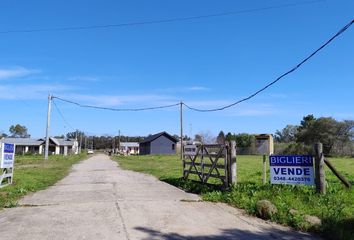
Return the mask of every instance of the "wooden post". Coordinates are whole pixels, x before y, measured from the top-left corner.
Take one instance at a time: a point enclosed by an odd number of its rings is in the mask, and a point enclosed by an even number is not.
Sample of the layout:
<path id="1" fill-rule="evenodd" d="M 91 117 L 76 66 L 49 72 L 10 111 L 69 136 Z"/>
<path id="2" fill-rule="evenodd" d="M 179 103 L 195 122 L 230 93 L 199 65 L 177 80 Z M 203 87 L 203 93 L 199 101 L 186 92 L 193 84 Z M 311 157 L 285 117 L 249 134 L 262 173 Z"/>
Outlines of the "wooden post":
<path id="1" fill-rule="evenodd" d="M 231 148 L 230 151 L 231 154 L 230 159 L 230 174 L 229 172 L 230 177 L 229 184 L 233 184 L 231 185 L 237 184 L 237 169 L 236 152 L 236 143 L 235 141 L 231 141 L 230 148 Z"/>
<path id="2" fill-rule="evenodd" d="M 266 159 L 266 155 L 263 155 L 263 184 L 266 184 L 267 182 L 267 174 L 266 176 L 267 172 Z"/>
<path id="3" fill-rule="evenodd" d="M 183 150 L 184 150 L 183 147 L 183 103 L 181 100 L 180 105 L 180 158 L 182 162 L 183 167 L 182 171 L 182 176 L 185 177 L 185 167 L 186 167 L 184 155 Z"/>
<path id="4" fill-rule="evenodd" d="M 180 105 L 180 159 L 183 160 L 183 149 L 184 151 L 183 146 L 183 103 L 181 100 Z"/>
<path id="5" fill-rule="evenodd" d="M 322 143 L 317 143 L 314 145 L 315 155 L 315 177 L 316 191 L 321 194 L 325 194 L 326 192 L 326 184 L 325 177 L 324 164 L 323 147 Z"/>

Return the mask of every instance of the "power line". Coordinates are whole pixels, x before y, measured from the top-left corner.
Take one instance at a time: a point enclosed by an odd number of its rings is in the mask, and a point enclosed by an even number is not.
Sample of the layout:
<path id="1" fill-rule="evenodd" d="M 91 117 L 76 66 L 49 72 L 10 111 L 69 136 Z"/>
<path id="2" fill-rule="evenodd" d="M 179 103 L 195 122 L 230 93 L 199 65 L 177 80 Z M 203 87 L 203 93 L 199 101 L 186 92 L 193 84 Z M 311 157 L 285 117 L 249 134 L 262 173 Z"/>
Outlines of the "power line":
<path id="1" fill-rule="evenodd" d="M 279 81 L 284 77 L 295 71 L 306 62 L 329 44 L 336 38 L 347 30 L 354 22 L 354 20 L 351 20 L 350 22 L 341 29 L 332 37 L 325 43 L 298 64 L 290 70 L 286 72 L 265 86 L 249 96 L 233 103 L 219 108 L 209 109 L 200 109 L 189 106 L 187 104 L 183 103 L 188 109 L 200 112 L 207 112 L 220 111 L 234 106 L 245 101 L 249 100 L 265 90 Z"/>
<path id="2" fill-rule="evenodd" d="M 51 98 L 55 99 L 54 98 L 68 103 L 73 104 L 80 107 L 85 108 L 89 108 L 105 110 L 116 111 L 122 111 L 120 112 L 127 111 L 125 112 L 132 111 L 136 111 L 134 112 L 141 111 L 154 110 L 168 108 L 169 108 L 181 105 L 180 104 L 180 103 L 173 104 L 160 106 L 143 108 L 114 108 L 104 107 L 89 105 L 85 105 L 69 100 L 64 99 L 59 97 L 54 96 Z"/>
<path id="3" fill-rule="evenodd" d="M 79 26 L 77 27 L 72 26 L 60 27 L 46 28 L 30 29 L 26 29 L 10 30 L 0 31 L 0 34 L 23 33 L 45 32 L 64 31 L 88 30 L 95 29 L 100 29 L 113 28 L 134 26 L 143 25 L 147 25 L 167 23 L 171 23 L 199 19 L 219 17 L 231 15 L 236 15 L 254 12 L 266 11 L 268 10 L 285 8 L 311 4 L 318 3 L 326 0 L 315 0 L 313 1 L 308 1 L 296 3 L 288 4 L 277 5 L 266 7 L 257 8 L 234 11 L 224 12 L 212 14 L 194 16 L 173 18 L 156 20 L 135 22 L 123 23 L 114 24 L 98 25 Z"/>
<path id="4" fill-rule="evenodd" d="M 68 122 L 64 116 L 64 115 L 58 106 L 55 102 L 54 99 L 52 102 L 54 105 L 57 111 L 66 125 L 70 128 L 71 128 L 72 131 L 77 132 L 80 130 L 73 128 L 71 124 Z M 90 137 L 101 136 L 114 136 L 114 134 L 110 133 L 96 133 L 85 131 L 84 131 L 80 133 L 84 133 L 86 137 Z M 54 98 L 56 97 L 52 97 L 52 99 Z"/>
<path id="5" fill-rule="evenodd" d="M 56 109 L 66 125 L 72 129 L 73 130 L 75 130 L 71 125 L 66 119 L 55 102 L 56 101 L 52 101 Z"/>
<path id="6" fill-rule="evenodd" d="M 354 22 L 352 19 L 349 23 L 342 28 L 333 36 L 317 49 L 299 63 L 294 67 L 281 75 L 273 81 L 269 83 L 257 91 L 245 98 L 239 100 L 233 103 L 219 108 L 207 109 L 200 109 L 192 107 L 183 102 L 182 103 L 186 107 L 191 110 L 201 112 L 208 112 L 221 111 L 234 106 L 243 102 L 249 100 L 265 90 L 279 81 L 286 76 L 297 70 L 299 68 L 305 63 L 317 54 L 317 53 L 328 45 L 336 38 L 346 31 Z M 59 97 L 54 96 L 51 98 L 55 98 L 68 103 L 76 105 L 80 107 L 114 111 L 143 111 L 161 109 L 175 107 L 180 105 L 181 103 L 177 103 L 169 105 L 159 106 L 155 107 L 139 108 L 112 108 L 104 107 L 89 105 L 85 105 L 69 100 L 64 99 Z"/>

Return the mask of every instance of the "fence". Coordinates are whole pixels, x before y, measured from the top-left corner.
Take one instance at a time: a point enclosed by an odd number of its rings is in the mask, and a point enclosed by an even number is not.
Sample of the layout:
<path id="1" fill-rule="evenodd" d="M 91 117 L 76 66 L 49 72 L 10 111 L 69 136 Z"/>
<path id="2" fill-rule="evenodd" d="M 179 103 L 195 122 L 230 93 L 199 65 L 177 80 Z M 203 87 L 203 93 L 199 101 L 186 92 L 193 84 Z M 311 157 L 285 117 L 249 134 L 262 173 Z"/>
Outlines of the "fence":
<path id="1" fill-rule="evenodd" d="M 235 141 L 230 143 L 222 144 L 189 145 L 184 146 L 183 165 L 183 178 L 188 179 L 191 174 L 197 175 L 199 180 L 203 183 L 207 183 L 211 178 L 219 180 L 224 186 L 230 186 L 231 184 L 236 182 L 236 152 Z"/>

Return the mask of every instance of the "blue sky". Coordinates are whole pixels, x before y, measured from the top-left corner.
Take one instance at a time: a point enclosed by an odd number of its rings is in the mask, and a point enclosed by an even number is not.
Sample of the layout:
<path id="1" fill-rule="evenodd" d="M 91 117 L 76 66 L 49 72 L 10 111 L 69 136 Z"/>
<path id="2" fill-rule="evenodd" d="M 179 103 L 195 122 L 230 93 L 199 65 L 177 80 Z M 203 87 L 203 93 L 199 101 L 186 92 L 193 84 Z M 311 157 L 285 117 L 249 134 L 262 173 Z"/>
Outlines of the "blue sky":
<path id="1" fill-rule="evenodd" d="M 0 33 L 0 98 L 2 109 L 0 121 L 0 132 L 8 132 L 9 126 L 18 123 L 26 126 L 33 137 L 44 137 L 45 130 L 48 94 L 90 105 L 118 108 L 136 108 L 172 104 L 181 101 L 198 108 L 212 108 L 226 105 L 249 95 L 291 68 L 321 45 L 354 17 L 354 1 L 345 0 L 341 1 L 327 0 L 302 5 L 247 12 L 247 13 L 177 22 L 114 28 L 73 31 L 57 31 L 22 33 Z M 251 100 L 221 112 L 203 113 L 184 110 L 184 131 L 189 136 L 203 131 L 215 135 L 221 130 L 234 133 L 272 133 L 288 124 L 298 124 L 304 115 L 331 116 L 339 120 L 354 119 L 354 26 L 297 71 Z M 225 1 L 161 1 L 156 0 L 146 1 L 15 1 L 5 0 L 0 2 L 0 31 L 115 24 L 194 16 L 299 3 L 301 1 Z M 50 135 L 59 135 L 77 129 L 93 134 L 118 134 L 119 129 L 123 135 L 145 135 L 162 131 L 167 131 L 173 134 L 179 134 L 179 107 L 145 112 L 115 112 L 81 108 L 56 100 L 56 104 L 65 118 L 65 122 L 53 105 Z"/>

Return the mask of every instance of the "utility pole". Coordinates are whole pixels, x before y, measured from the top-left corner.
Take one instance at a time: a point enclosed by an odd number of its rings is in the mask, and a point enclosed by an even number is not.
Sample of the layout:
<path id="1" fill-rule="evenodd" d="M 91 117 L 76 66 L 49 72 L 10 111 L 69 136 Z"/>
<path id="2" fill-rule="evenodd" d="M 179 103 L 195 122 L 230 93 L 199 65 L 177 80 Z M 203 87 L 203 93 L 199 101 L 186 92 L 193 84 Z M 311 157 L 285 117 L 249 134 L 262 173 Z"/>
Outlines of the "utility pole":
<path id="1" fill-rule="evenodd" d="M 79 152 L 81 155 L 82 145 L 82 131 L 80 134 L 80 139 L 79 148 Z"/>
<path id="2" fill-rule="evenodd" d="M 183 104 L 181 100 L 180 105 L 180 157 L 182 161 L 183 159 Z"/>
<path id="3" fill-rule="evenodd" d="M 115 136 L 113 136 L 112 143 L 112 152 L 114 155 L 115 151 Z"/>
<path id="4" fill-rule="evenodd" d="M 118 132 L 118 153 L 120 150 L 120 129 Z"/>
<path id="5" fill-rule="evenodd" d="M 51 104 L 52 98 L 53 98 L 51 94 L 49 94 L 48 97 L 48 107 L 47 116 L 46 133 L 45 150 L 45 160 L 48 160 L 49 144 L 49 132 L 50 126 L 51 110 Z"/>

